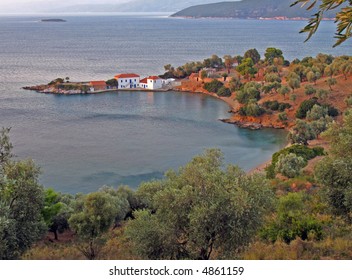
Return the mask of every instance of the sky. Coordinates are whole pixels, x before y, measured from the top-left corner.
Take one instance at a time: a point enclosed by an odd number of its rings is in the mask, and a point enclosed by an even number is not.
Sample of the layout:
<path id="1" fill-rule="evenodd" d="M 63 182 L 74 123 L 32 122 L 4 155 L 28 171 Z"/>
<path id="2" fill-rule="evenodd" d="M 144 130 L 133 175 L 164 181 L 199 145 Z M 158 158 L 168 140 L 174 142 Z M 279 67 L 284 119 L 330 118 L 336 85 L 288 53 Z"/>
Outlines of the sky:
<path id="1" fill-rule="evenodd" d="M 0 0 L 0 14 L 15 13 L 31 13 L 44 12 L 42 13 L 51 12 L 67 12 L 68 10 L 74 12 L 87 12 L 103 10 L 110 11 L 110 7 L 118 7 L 120 4 L 138 1 L 136 0 Z M 143 12 L 172 11 L 176 11 L 193 5 L 210 3 L 222 1 L 220 0 L 152 0 L 154 1 L 146 0 L 138 0 L 146 4 L 151 3 L 147 7 L 145 4 Z M 140 4 L 136 4 L 130 7 L 123 6 L 121 9 L 122 12 L 127 11 L 135 11 L 136 7 L 140 7 Z M 119 8 L 115 11 L 120 11 Z M 103 5 L 106 8 L 102 8 Z M 232 0 L 237 1 L 239 0 Z"/>
<path id="2" fill-rule="evenodd" d="M 5 13 L 9 11 L 13 11 L 20 10 L 18 11 L 27 10 L 36 10 L 41 7 L 45 8 L 51 6 L 51 7 L 55 6 L 60 7 L 75 5 L 86 4 L 118 4 L 131 1 L 133 0 L 45 0 L 0 0 L 0 13 Z"/>

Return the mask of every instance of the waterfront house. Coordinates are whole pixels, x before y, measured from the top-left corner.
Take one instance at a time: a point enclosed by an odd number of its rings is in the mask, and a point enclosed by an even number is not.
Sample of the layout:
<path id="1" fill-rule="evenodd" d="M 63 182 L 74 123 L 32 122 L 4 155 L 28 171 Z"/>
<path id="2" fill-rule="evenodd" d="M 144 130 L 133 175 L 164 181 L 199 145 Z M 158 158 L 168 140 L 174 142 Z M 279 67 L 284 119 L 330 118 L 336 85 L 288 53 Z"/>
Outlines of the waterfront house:
<path id="1" fill-rule="evenodd" d="M 107 86 L 105 81 L 91 81 L 89 84 L 90 91 L 92 92 L 96 91 L 105 90 L 107 89 Z"/>
<path id="2" fill-rule="evenodd" d="M 119 74 L 114 77 L 118 82 L 118 89 L 128 89 L 135 88 L 139 87 L 140 80 L 140 76 L 136 74 L 132 73 L 122 73 L 124 74 Z"/>
<path id="3" fill-rule="evenodd" d="M 161 89 L 163 86 L 163 79 L 159 78 L 161 77 L 155 76 L 151 76 L 147 78 L 148 85 L 148 89 Z"/>
<path id="4" fill-rule="evenodd" d="M 149 89 L 151 90 L 160 89 L 163 87 L 164 81 L 164 80 L 157 76 L 150 76 L 145 78 L 141 80 L 140 81 L 139 86 L 144 89 Z"/>
<path id="5" fill-rule="evenodd" d="M 148 80 L 149 79 L 145 78 L 141 80 L 140 81 L 139 86 L 144 89 L 147 89 L 148 87 Z"/>

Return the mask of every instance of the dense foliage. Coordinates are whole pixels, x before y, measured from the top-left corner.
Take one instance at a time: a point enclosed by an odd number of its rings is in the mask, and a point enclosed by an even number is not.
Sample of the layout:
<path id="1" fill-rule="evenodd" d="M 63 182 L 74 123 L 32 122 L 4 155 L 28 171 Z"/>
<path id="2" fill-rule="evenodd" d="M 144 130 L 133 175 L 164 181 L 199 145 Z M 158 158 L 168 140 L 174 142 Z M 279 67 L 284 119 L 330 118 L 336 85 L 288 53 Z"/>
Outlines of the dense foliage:
<path id="1" fill-rule="evenodd" d="M 306 165 L 307 161 L 312 159 L 318 156 L 320 156 L 324 155 L 324 149 L 320 147 L 318 147 L 310 148 L 304 145 L 295 144 L 281 150 L 280 151 L 273 154 L 271 163 L 266 169 L 268 178 L 274 178 L 276 174 L 275 169 L 276 171 L 276 166 L 281 156 L 285 157 L 289 155 L 289 154 L 293 154 L 297 156 L 297 157 L 301 157 L 305 161 L 305 165 L 301 167 L 303 167 Z"/>
<path id="2" fill-rule="evenodd" d="M 326 187 L 326 192 L 327 200 L 334 213 L 341 216 L 352 222 L 352 151 L 351 146 L 352 140 L 352 115 L 351 111 L 348 111 L 344 119 L 344 124 L 340 127 L 337 123 L 329 129 L 324 135 L 331 141 L 331 151 L 328 157 L 324 158 L 318 165 L 315 171 L 317 179 Z"/>
<path id="3" fill-rule="evenodd" d="M 167 173 L 166 179 L 160 182 L 151 183 L 140 190 L 144 193 L 148 192 L 149 208 L 135 212 L 136 218 L 128 224 L 126 233 L 133 243 L 137 254 L 145 259 L 211 259 L 215 251 L 218 257 L 231 257 L 252 239 L 262 222 L 263 215 L 268 211 L 272 202 L 272 195 L 265 180 L 259 175 L 248 176 L 236 166 L 228 166 L 226 170 L 222 169 L 223 162 L 222 155 L 219 150 L 207 150 L 204 155 L 196 157 L 188 164 L 176 172 L 171 171 Z"/>
<path id="4" fill-rule="evenodd" d="M 17 259 L 24 252 L 31 247 L 34 242 L 41 238 L 45 230 L 45 224 L 41 212 L 44 205 L 44 192 L 42 186 L 38 184 L 39 169 L 32 160 L 18 161 L 14 161 L 11 150 L 13 149 L 8 137 L 9 129 L 2 129 L 0 132 L 0 259 Z"/>

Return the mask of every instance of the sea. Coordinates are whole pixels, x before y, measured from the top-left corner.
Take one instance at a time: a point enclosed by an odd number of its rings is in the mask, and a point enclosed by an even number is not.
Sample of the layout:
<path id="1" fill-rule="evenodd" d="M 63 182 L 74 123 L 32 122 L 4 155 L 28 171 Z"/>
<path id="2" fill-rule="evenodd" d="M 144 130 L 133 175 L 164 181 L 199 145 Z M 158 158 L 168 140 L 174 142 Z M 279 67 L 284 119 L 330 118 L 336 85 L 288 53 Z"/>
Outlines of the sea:
<path id="1" fill-rule="evenodd" d="M 351 41 L 333 49 L 334 22 L 323 22 L 318 33 L 308 42 L 304 44 L 305 36 L 298 31 L 305 25 L 306 21 L 271 21 L 220 19 L 189 19 L 171 18 L 164 14 L 81 14 L 49 15 L 32 15 L 0 15 L 0 127 L 11 127 L 11 136 L 17 160 L 31 158 L 41 167 L 40 183 L 64 193 L 86 193 L 94 191 L 105 185 L 111 186 L 128 185 L 135 189 L 144 181 L 162 178 L 165 171 L 178 168 L 208 148 L 219 148 L 224 152 L 225 163 L 238 165 L 247 171 L 270 159 L 271 155 L 286 144 L 286 133 L 280 130 L 266 129 L 259 131 L 251 131 L 218 121 L 229 116 L 229 106 L 222 101 L 199 94 L 172 92 L 115 92 L 90 95 L 66 96 L 48 95 L 22 90 L 23 86 L 47 83 L 57 77 L 68 77 L 73 81 L 108 80 L 118 73 L 129 72 L 137 73 L 142 76 L 163 74 L 165 64 L 178 66 L 190 61 L 202 60 L 214 54 L 221 56 L 243 54 L 247 49 L 256 48 L 262 55 L 267 47 L 276 47 L 282 49 L 287 60 L 324 53 L 336 55 L 352 55 Z M 40 22 L 44 18 L 62 18 L 67 22 Z"/>

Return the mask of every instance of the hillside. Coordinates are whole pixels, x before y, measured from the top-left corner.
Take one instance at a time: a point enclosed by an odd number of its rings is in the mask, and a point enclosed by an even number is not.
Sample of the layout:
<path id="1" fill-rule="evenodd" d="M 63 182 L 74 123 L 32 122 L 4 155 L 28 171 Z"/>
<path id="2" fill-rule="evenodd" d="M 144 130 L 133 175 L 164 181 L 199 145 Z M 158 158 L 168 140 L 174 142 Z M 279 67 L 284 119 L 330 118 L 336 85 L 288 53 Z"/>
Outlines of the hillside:
<path id="1" fill-rule="evenodd" d="M 201 5 L 193 6 L 180 11 L 172 15 L 172 17 L 185 17 L 198 18 L 209 17 L 240 18 L 244 19 L 249 18 L 272 18 L 276 17 L 299 18 L 307 18 L 314 14 L 314 11 L 307 11 L 299 6 L 291 7 L 289 6 L 295 1 L 291 0 L 243 0 L 239 2 L 223 2 Z M 326 17 L 333 18 L 334 14 L 330 12 L 326 14 Z"/>

